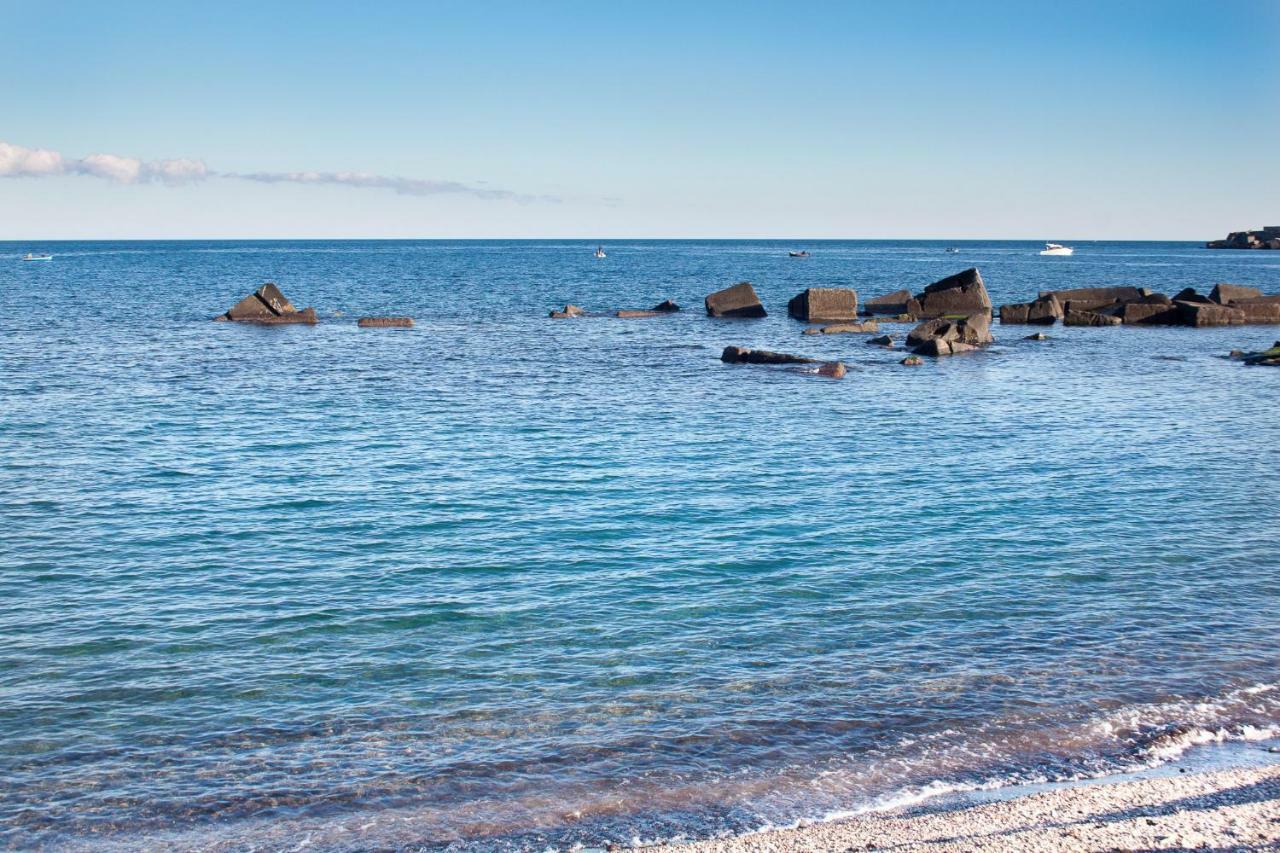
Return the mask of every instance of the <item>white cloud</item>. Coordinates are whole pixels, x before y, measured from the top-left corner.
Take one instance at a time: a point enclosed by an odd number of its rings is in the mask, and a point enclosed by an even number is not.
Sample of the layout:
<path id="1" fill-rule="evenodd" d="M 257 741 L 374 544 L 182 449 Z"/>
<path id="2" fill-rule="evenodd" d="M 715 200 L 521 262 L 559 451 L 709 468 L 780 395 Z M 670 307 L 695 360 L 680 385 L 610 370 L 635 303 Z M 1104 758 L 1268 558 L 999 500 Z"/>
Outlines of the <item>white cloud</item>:
<path id="1" fill-rule="evenodd" d="M 526 196 L 506 190 L 470 185 L 454 181 L 418 179 L 357 172 L 319 172 L 315 171 L 238 173 L 210 171 L 203 161 L 194 159 L 169 159 L 150 161 L 104 153 L 90 155 L 81 159 L 66 158 L 57 152 L 0 142 L 0 178 L 30 178 L 64 175 L 86 175 L 122 184 L 159 182 L 171 187 L 201 181 L 211 177 L 237 179 L 271 184 L 284 183 L 342 186 L 390 190 L 401 195 L 424 196 L 447 194 L 461 194 L 483 199 L 530 201 L 559 201 L 555 198 Z"/>

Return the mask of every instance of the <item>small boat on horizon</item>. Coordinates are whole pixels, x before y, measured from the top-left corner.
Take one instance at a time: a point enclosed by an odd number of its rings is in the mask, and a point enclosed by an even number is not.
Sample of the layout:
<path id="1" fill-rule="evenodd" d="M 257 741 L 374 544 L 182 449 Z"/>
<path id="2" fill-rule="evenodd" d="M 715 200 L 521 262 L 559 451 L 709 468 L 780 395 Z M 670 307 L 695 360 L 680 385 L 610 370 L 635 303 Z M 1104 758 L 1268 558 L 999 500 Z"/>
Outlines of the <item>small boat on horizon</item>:
<path id="1" fill-rule="evenodd" d="M 607 256 L 604 251 L 602 246 L 598 246 L 594 253 L 594 257 L 598 259 L 606 258 Z"/>
<path id="2" fill-rule="evenodd" d="M 788 253 L 789 257 L 800 258 L 806 258 L 810 256 L 810 253 L 806 250 L 800 250 L 798 251 L 789 251 Z"/>
<path id="3" fill-rule="evenodd" d="M 1054 243 L 1046 243 L 1044 249 L 1038 253 L 1043 256 L 1069 256 L 1073 254 L 1073 248 Z"/>
<path id="4" fill-rule="evenodd" d="M 947 247 L 945 250 L 946 253 L 958 253 L 959 249 L 955 247 Z"/>
<path id="5" fill-rule="evenodd" d="M 28 253 L 20 259 L 25 262 L 38 261 L 51 261 L 53 256 L 49 254 L 42 254 Z"/>

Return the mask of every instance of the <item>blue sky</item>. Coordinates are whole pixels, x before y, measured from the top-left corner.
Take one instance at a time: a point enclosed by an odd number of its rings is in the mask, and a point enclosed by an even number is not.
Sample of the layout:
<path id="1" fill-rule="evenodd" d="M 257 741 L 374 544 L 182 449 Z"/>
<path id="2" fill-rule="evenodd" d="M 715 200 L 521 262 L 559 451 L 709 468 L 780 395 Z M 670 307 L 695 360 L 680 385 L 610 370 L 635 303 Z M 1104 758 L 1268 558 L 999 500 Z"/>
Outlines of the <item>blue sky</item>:
<path id="1" fill-rule="evenodd" d="M 0 75 L 5 82 L 0 144 L 0 236 L 24 239 L 67 237 L 369 237 L 564 236 L 1072 238 L 1205 239 L 1280 221 L 1280 0 L 1250 3 L 621 3 L 69 3 L 0 1 L 6 32 Z M 203 172 L 174 171 L 161 161 L 194 161 Z"/>

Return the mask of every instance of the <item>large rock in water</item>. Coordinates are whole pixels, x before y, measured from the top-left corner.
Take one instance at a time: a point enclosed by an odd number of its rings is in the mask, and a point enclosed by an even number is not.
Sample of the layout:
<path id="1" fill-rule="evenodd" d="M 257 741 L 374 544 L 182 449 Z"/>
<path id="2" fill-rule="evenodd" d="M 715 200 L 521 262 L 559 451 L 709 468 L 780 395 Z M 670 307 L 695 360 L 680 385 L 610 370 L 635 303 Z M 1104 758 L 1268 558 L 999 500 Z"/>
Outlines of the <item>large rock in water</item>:
<path id="1" fill-rule="evenodd" d="M 1051 325 L 1063 315 L 1062 307 L 1055 296 L 1051 293 L 1029 303 L 1002 305 L 999 310 L 1001 324 L 1028 324 Z"/>
<path id="2" fill-rule="evenodd" d="M 1209 296 L 1211 300 L 1220 304 L 1227 305 L 1235 301 L 1259 298 L 1263 297 L 1262 291 L 1257 288 L 1223 283 L 1215 285 Z"/>
<path id="3" fill-rule="evenodd" d="M 1119 316 L 1123 324 L 1130 325 L 1179 325 L 1182 321 L 1180 311 L 1170 302 L 1145 302 L 1123 303 Z"/>
<path id="4" fill-rule="evenodd" d="M 920 306 L 917 315 L 921 318 L 941 317 L 947 315 L 969 315 L 985 312 L 991 314 L 992 305 L 979 272 L 975 267 L 926 286 L 923 292 L 915 297 Z"/>
<path id="5" fill-rule="evenodd" d="M 901 289 L 894 292 L 868 300 L 862 306 L 862 313 L 869 315 L 888 315 L 917 314 L 919 310 L 919 305 L 909 290 Z"/>
<path id="6" fill-rule="evenodd" d="M 266 283 L 256 291 L 241 300 L 224 314 L 214 318 L 220 321 L 233 321 L 272 324 L 316 324 L 318 319 L 314 308 L 307 308 L 300 311 L 288 300 L 274 283 Z"/>
<path id="7" fill-rule="evenodd" d="M 823 362 L 817 359 L 762 350 L 752 350 L 744 347 L 726 346 L 722 352 L 721 361 L 728 363 L 740 363 L 781 365 L 818 364 L 816 374 L 830 378 L 844 378 L 847 367 L 841 362 Z"/>
<path id="8" fill-rule="evenodd" d="M 1041 292 L 1039 297 L 1054 296 L 1065 310 L 1070 310 L 1090 312 L 1112 305 L 1141 301 L 1145 296 L 1137 287 L 1121 286 L 1111 287 L 1079 288 L 1075 289 Z"/>
<path id="9" fill-rule="evenodd" d="M 858 319 L 857 292 L 850 288 L 808 288 L 790 300 L 788 304 L 788 314 L 795 319 L 810 322 L 826 322 Z"/>
<path id="10" fill-rule="evenodd" d="M 1183 324 L 1195 327 L 1203 327 L 1244 324 L 1246 321 L 1244 312 L 1236 307 L 1231 307 L 1205 302 L 1175 301 L 1176 306 Z"/>
<path id="11" fill-rule="evenodd" d="M 709 316 L 718 317 L 761 318 L 768 315 L 751 284 L 747 282 L 742 282 L 729 288 L 713 293 L 705 298 L 706 311 Z"/>

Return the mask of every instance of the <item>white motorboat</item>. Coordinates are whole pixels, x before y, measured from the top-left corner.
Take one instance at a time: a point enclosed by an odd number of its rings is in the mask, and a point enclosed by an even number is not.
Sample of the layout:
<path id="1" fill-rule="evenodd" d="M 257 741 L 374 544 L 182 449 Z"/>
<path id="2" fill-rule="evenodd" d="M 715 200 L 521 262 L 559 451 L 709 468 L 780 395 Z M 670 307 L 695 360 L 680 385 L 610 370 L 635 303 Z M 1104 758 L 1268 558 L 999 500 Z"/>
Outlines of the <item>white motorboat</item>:
<path id="1" fill-rule="evenodd" d="M 1069 256 L 1073 254 L 1073 248 L 1053 243 L 1046 243 L 1044 250 L 1038 253 L 1043 256 Z"/>
<path id="2" fill-rule="evenodd" d="M 28 253 L 20 259 L 25 262 L 40 261 L 51 261 L 53 256 L 48 254 L 40 254 Z"/>
<path id="3" fill-rule="evenodd" d="M 604 251 L 602 246 L 598 246 L 594 254 L 594 257 L 600 259 L 608 257 Z"/>

